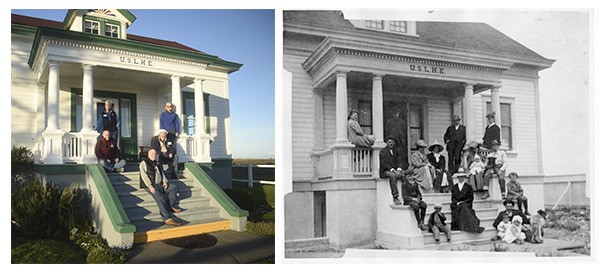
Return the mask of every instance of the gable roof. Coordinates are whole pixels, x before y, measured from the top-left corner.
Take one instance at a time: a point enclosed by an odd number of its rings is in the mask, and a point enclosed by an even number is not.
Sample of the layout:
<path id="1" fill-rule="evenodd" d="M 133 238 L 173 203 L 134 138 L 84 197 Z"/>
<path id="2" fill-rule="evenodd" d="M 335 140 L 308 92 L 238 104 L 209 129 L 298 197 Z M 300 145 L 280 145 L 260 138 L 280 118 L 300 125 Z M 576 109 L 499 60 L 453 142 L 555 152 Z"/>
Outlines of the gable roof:
<path id="1" fill-rule="evenodd" d="M 393 40 L 410 42 L 410 41 L 446 47 L 496 54 L 516 58 L 524 57 L 545 64 L 554 62 L 542 56 L 509 37 L 485 23 L 453 22 L 433 22 L 417 21 L 417 37 L 356 28 L 349 21 L 345 19 L 341 11 L 283 11 L 283 25 L 304 26 L 324 30 L 337 31 L 352 34 L 373 34 Z"/>
<path id="2" fill-rule="evenodd" d="M 37 28 L 38 27 L 44 27 L 61 28 L 62 22 L 33 17 L 26 16 L 15 14 L 11 14 L 11 23 L 16 24 Z M 148 43 L 156 45 L 169 47 L 184 50 L 205 54 L 205 52 L 187 46 L 174 41 L 170 41 L 153 38 L 131 34 L 127 34 L 127 40 L 130 40 Z"/>

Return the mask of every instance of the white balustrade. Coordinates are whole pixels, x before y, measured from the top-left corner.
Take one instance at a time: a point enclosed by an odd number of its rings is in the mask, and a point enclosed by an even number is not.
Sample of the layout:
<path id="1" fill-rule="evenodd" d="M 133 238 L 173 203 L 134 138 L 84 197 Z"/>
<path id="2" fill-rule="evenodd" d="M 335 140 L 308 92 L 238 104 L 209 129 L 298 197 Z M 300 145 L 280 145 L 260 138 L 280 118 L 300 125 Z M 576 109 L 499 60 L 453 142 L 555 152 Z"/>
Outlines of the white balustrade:
<path id="1" fill-rule="evenodd" d="M 63 146 L 63 160 L 66 162 L 80 163 L 82 159 L 84 151 L 83 147 L 84 147 L 83 139 L 80 133 L 65 133 L 62 140 Z"/>
<path id="2" fill-rule="evenodd" d="M 371 163 L 372 153 L 373 152 L 371 148 L 357 148 L 352 149 L 351 155 L 352 161 L 352 171 L 354 174 L 354 176 L 370 176 L 372 173 L 372 167 Z"/>

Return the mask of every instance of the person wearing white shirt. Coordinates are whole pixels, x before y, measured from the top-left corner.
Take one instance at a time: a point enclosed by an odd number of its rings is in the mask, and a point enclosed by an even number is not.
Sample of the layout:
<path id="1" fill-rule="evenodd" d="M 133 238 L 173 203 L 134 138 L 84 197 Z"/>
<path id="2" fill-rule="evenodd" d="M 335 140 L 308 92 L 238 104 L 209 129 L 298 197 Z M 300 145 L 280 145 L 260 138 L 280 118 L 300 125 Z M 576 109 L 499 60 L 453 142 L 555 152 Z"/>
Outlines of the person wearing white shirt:
<path id="1" fill-rule="evenodd" d="M 486 157 L 488 161 L 486 165 L 486 168 L 483 176 L 484 182 L 483 190 L 486 194 L 481 199 L 485 199 L 489 197 L 489 183 L 493 174 L 498 174 L 499 183 L 503 199 L 506 199 L 505 176 L 507 165 L 507 157 L 504 151 L 499 150 L 500 144 L 498 141 L 494 140 L 492 142 L 492 151 Z"/>

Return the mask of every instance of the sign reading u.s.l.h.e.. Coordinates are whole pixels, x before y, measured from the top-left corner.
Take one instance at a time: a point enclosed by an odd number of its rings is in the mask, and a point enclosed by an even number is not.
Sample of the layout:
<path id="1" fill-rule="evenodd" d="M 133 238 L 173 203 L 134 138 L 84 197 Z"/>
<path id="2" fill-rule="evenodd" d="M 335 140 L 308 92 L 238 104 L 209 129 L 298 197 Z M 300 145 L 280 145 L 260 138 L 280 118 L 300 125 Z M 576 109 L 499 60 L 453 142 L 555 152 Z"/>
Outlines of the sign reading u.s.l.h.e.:
<path id="1" fill-rule="evenodd" d="M 446 70 L 442 67 L 435 67 L 423 65 L 416 65 L 410 64 L 409 67 L 411 71 L 416 72 L 420 72 L 434 74 L 438 74 L 442 75 L 446 74 L 445 71 Z"/>
<path id="2" fill-rule="evenodd" d="M 146 66 L 150 67 L 154 66 L 152 60 L 136 58 L 120 56 L 119 58 L 121 63 L 136 65 L 142 66 Z"/>

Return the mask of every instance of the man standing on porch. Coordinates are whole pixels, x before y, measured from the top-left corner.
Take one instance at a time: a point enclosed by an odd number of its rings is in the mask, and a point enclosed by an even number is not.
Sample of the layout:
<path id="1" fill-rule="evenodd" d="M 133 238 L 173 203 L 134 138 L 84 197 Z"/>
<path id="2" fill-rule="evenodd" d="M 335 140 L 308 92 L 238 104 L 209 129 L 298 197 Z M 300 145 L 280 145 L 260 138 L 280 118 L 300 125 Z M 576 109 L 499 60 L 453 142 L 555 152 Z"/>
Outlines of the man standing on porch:
<path id="1" fill-rule="evenodd" d="M 160 129 L 164 129 L 168 132 L 169 136 L 178 138 L 181 132 L 180 127 L 180 121 L 178 115 L 174 112 L 173 108 L 173 104 L 170 102 L 166 102 L 165 107 L 165 111 L 161 113 L 159 120 L 160 125 Z"/>
<path id="2" fill-rule="evenodd" d="M 114 138 L 115 142 L 118 143 L 118 127 L 120 122 L 118 116 L 116 112 L 112 110 L 112 102 L 106 99 L 105 104 L 105 108 L 99 116 L 97 124 L 96 131 L 102 134 L 104 130 L 108 130 L 110 132 L 110 136 Z"/>
<path id="3" fill-rule="evenodd" d="M 461 119 L 459 115 L 454 115 L 452 121 L 452 125 L 448 127 L 444 135 L 444 140 L 448 154 L 448 168 L 451 175 L 457 172 L 460 166 L 461 162 L 461 152 L 466 142 L 466 127 L 460 123 Z"/>
<path id="4" fill-rule="evenodd" d="M 402 203 L 399 199 L 399 192 L 397 182 L 403 175 L 399 160 L 400 158 L 398 151 L 394 148 L 395 144 L 395 137 L 391 136 L 385 137 L 386 147 L 380 151 L 379 155 L 380 165 L 380 178 L 388 178 L 391 191 L 393 199 L 395 205 L 399 205 Z"/>
<path id="5" fill-rule="evenodd" d="M 496 140 L 499 143 L 501 143 L 501 131 L 499 126 L 495 124 L 495 112 L 492 112 L 486 115 L 486 117 L 488 122 L 488 126 L 486 126 L 484 136 L 482 140 L 482 145 L 487 149 L 491 149 L 492 147 L 492 141 Z"/>

